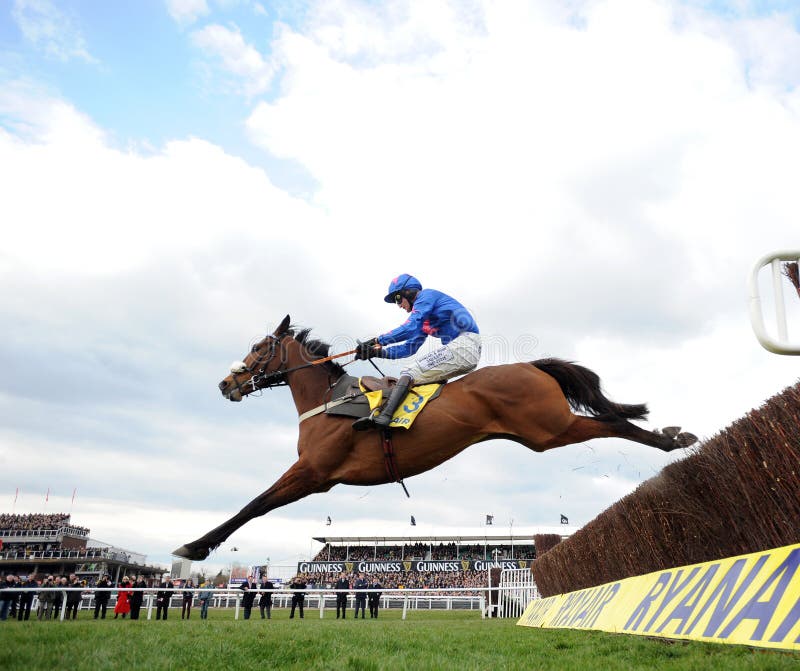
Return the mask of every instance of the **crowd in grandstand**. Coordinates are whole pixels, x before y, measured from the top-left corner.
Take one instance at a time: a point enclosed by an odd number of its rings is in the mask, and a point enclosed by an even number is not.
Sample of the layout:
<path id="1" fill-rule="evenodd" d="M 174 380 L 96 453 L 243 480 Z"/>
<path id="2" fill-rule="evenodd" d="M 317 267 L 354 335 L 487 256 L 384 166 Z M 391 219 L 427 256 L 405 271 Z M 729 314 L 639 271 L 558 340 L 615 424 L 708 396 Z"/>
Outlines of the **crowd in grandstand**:
<path id="1" fill-rule="evenodd" d="M 62 513 L 38 514 L 6 514 L 4 513 L 0 515 L 0 532 L 5 531 L 39 531 L 58 530 L 64 527 L 69 527 L 88 534 L 90 529 L 82 527 L 70 525 L 70 515 Z"/>
<path id="2" fill-rule="evenodd" d="M 403 545 L 387 546 L 350 546 L 325 544 L 312 561 L 357 561 L 372 560 L 387 561 L 405 559 L 444 560 L 488 560 L 512 557 L 533 560 L 536 556 L 535 546 L 531 544 L 509 545 L 457 545 L 453 542 L 434 544 L 418 542 Z"/>
<path id="3" fill-rule="evenodd" d="M 403 589 L 424 590 L 433 595 L 446 595 L 455 596 L 463 594 L 471 595 L 475 594 L 474 590 L 478 590 L 487 586 L 487 572 L 469 569 L 465 571 L 448 571 L 392 572 L 370 573 L 361 574 L 370 584 L 376 579 L 384 589 Z M 334 589 L 336 581 L 340 574 L 336 572 L 306 574 L 300 573 L 291 580 L 302 578 L 307 584 L 309 589 Z M 358 575 L 354 572 L 346 574 L 351 586 L 355 584 Z M 437 591 L 452 588 L 465 588 L 464 592 L 451 592 Z"/>

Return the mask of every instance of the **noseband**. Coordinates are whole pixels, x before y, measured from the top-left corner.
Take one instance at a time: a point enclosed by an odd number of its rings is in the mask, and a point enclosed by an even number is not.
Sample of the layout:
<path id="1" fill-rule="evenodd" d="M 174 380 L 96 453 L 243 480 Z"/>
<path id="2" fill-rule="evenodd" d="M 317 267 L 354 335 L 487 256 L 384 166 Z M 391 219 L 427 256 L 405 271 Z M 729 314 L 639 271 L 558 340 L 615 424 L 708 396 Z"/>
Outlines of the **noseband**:
<path id="1" fill-rule="evenodd" d="M 257 361 L 258 366 L 244 366 L 238 370 L 232 371 L 232 379 L 235 385 L 235 389 L 243 396 L 261 389 L 288 385 L 286 378 L 287 371 L 283 369 L 283 365 L 274 371 L 266 373 L 265 369 L 274 358 L 278 350 L 278 346 L 284 336 L 277 337 L 271 334 L 266 337 L 270 343 L 268 355 L 263 360 L 259 357 Z M 250 373 L 251 377 L 242 385 L 236 377 L 242 373 Z M 257 353 L 257 346 L 253 346 L 251 353 Z M 252 387 L 248 392 L 247 387 Z"/>

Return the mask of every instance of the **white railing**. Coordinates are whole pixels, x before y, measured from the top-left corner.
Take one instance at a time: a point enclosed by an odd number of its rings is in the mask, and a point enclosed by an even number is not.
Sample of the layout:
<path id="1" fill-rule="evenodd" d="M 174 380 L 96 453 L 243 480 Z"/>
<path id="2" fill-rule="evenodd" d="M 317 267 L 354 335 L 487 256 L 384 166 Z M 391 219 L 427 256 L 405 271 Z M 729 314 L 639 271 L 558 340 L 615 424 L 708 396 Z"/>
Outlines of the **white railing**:
<path id="1" fill-rule="evenodd" d="M 408 611 L 433 610 L 480 610 L 482 619 L 490 614 L 487 604 L 487 592 L 497 591 L 502 599 L 503 592 L 518 594 L 517 587 L 466 588 L 456 587 L 436 589 L 437 594 L 425 594 L 431 590 L 409 589 L 352 589 L 348 591 L 348 607 L 354 609 L 356 593 L 370 594 L 376 592 L 381 594 L 379 604 L 381 609 L 402 609 L 402 619 L 406 619 Z M 19 587 L 2 590 L 7 594 L 34 593 L 31 608 L 31 616 L 38 615 L 40 604 L 38 597 L 40 592 L 46 592 L 51 595 L 62 594 L 57 618 L 64 621 L 67 609 L 67 593 L 81 592 L 81 599 L 77 610 L 94 610 L 96 592 L 111 592 L 111 597 L 106 608 L 113 613 L 117 593 L 122 589 L 127 592 L 143 592 L 143 608 L 146 612 L 146 619 L 152 619 L 158 588 L 43 588 Z M 319 611 L 319 617 L 323 618 L 326 610 L 335 608 L 336 592 L 330 589 L 316 589 L 294 590 L 282 588 L 271 590 L 252 589 L 251 594 L 273 593 L 273 608 L 290 608 L 293 595 L 303 594 L 304 598 L 304 610 Z M 234 608 L 234 619 L 238 620 L 244 592 L 239 589 L 212 590 L 209 608 Z M 201 588 L 186 590 L 175 588 L 167 607 L 171 609 L 180 608 L 183 598 L 182 591 L 189 591 L 194 594 L 193 607 L 199 608 L 197 594 L 208 590 Z M 513 616 L 494 612 L 498 616 Z M 46 618 L 50 620 L 51 614 L 44 613 Z"/>
<path id="2" fill-rule="evenodd" d="M 37 551 L 9 550 L 0 551 L 0 560 L 24 560 L 28 561 L 39 560 L 77 559 L 84 560 L 111 560 L 143 566 L 146 559 L 143 555 L 119 552 L 102 549 L 70 550 L 41 550 Z"/>
<path id="3" fill-rule="evenodd" d="M 531 571 L 526 569 L 503 569 L 500 576 L 497 616 L 503 618 L 520 617 L 531 601 L 540 598 L 540 596 Z"/>
<path id="4" fill-rule="evenodd" d="M 800 257 L 800 251 L 794 250 L 772 252 L 762 257 L 754 265 L 748 280 L 750 318 L 752 327 L 759 342 L 765 349 L 777 354 L 800 355 L 800 342 L 793 342 L 789 340 L 783 285 L 784 280 L 782 276 L 782 262 L 797 262 Z M 774 301 L 775 317 L 777 329 L 777 338 L 770 335 L 765 326 L 759 284 L 759 272 L 767 265 L 771 266 L 772 286 L 772 296 Z"/>
<path id="5" fill-rule="evenodd" d="M 0 536 L 4 541 L 14 542 L 28 540 L 56 540 L 66 535 L 70 536 L 83 538 L 88 537 L 88 529 L 65 526 L 57 529 L 16 529 L 6 528 L 0 529 Z"/>

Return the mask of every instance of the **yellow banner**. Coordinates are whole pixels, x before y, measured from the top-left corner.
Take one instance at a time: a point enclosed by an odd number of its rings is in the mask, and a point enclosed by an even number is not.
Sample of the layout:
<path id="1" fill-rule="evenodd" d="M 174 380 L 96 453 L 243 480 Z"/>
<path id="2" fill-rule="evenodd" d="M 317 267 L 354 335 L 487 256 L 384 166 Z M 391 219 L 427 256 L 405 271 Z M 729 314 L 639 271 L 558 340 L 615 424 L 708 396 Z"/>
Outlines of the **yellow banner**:
<path id="1" fill-rule="evenodd" d="M 441 385 L 440 382 L 412 387 L 408 393 L 403 402 L 393 416 L 390 426 L 392 428 L 410 428 L 416 416 L 420 413 L 427 403 Z M 375 391 L 373 392 L 366 392 L 365 395 L 369 401 L 370 407 L 373 411 L 381 405 L 382 399 L 382 391 Z"/>
<path id="2" fill-rule="evenodd" d="M 800 543 L 768 551 L 656 572 L 570 593 L 531 601 L 517 624 L 521 626 L 551 628 L 594 629 L 609 632 L 793 650 L 800 650 Z"/>

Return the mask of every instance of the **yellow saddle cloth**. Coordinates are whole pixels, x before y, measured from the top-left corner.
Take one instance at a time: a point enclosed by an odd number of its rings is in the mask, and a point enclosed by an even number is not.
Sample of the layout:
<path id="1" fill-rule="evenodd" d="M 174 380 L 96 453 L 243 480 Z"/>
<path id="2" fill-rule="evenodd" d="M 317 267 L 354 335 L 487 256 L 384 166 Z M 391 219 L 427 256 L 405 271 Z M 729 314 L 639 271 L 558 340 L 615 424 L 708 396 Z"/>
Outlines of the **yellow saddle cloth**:
<path id="1" fill-rule="evenodd" d="M 435 397 L 443 384 L 440 382 L 412 387 L 408 392 L 403 402 L 394 414 L 390 424 L 390 428 L 410 428 L 415 419 L 429 401 Z M 382 405 L 383 395 L 383 390 L 367 392 L 359 380 L 359 385 L 365 396 L 369 400 L 370 411 L 374 411 Z"/>

